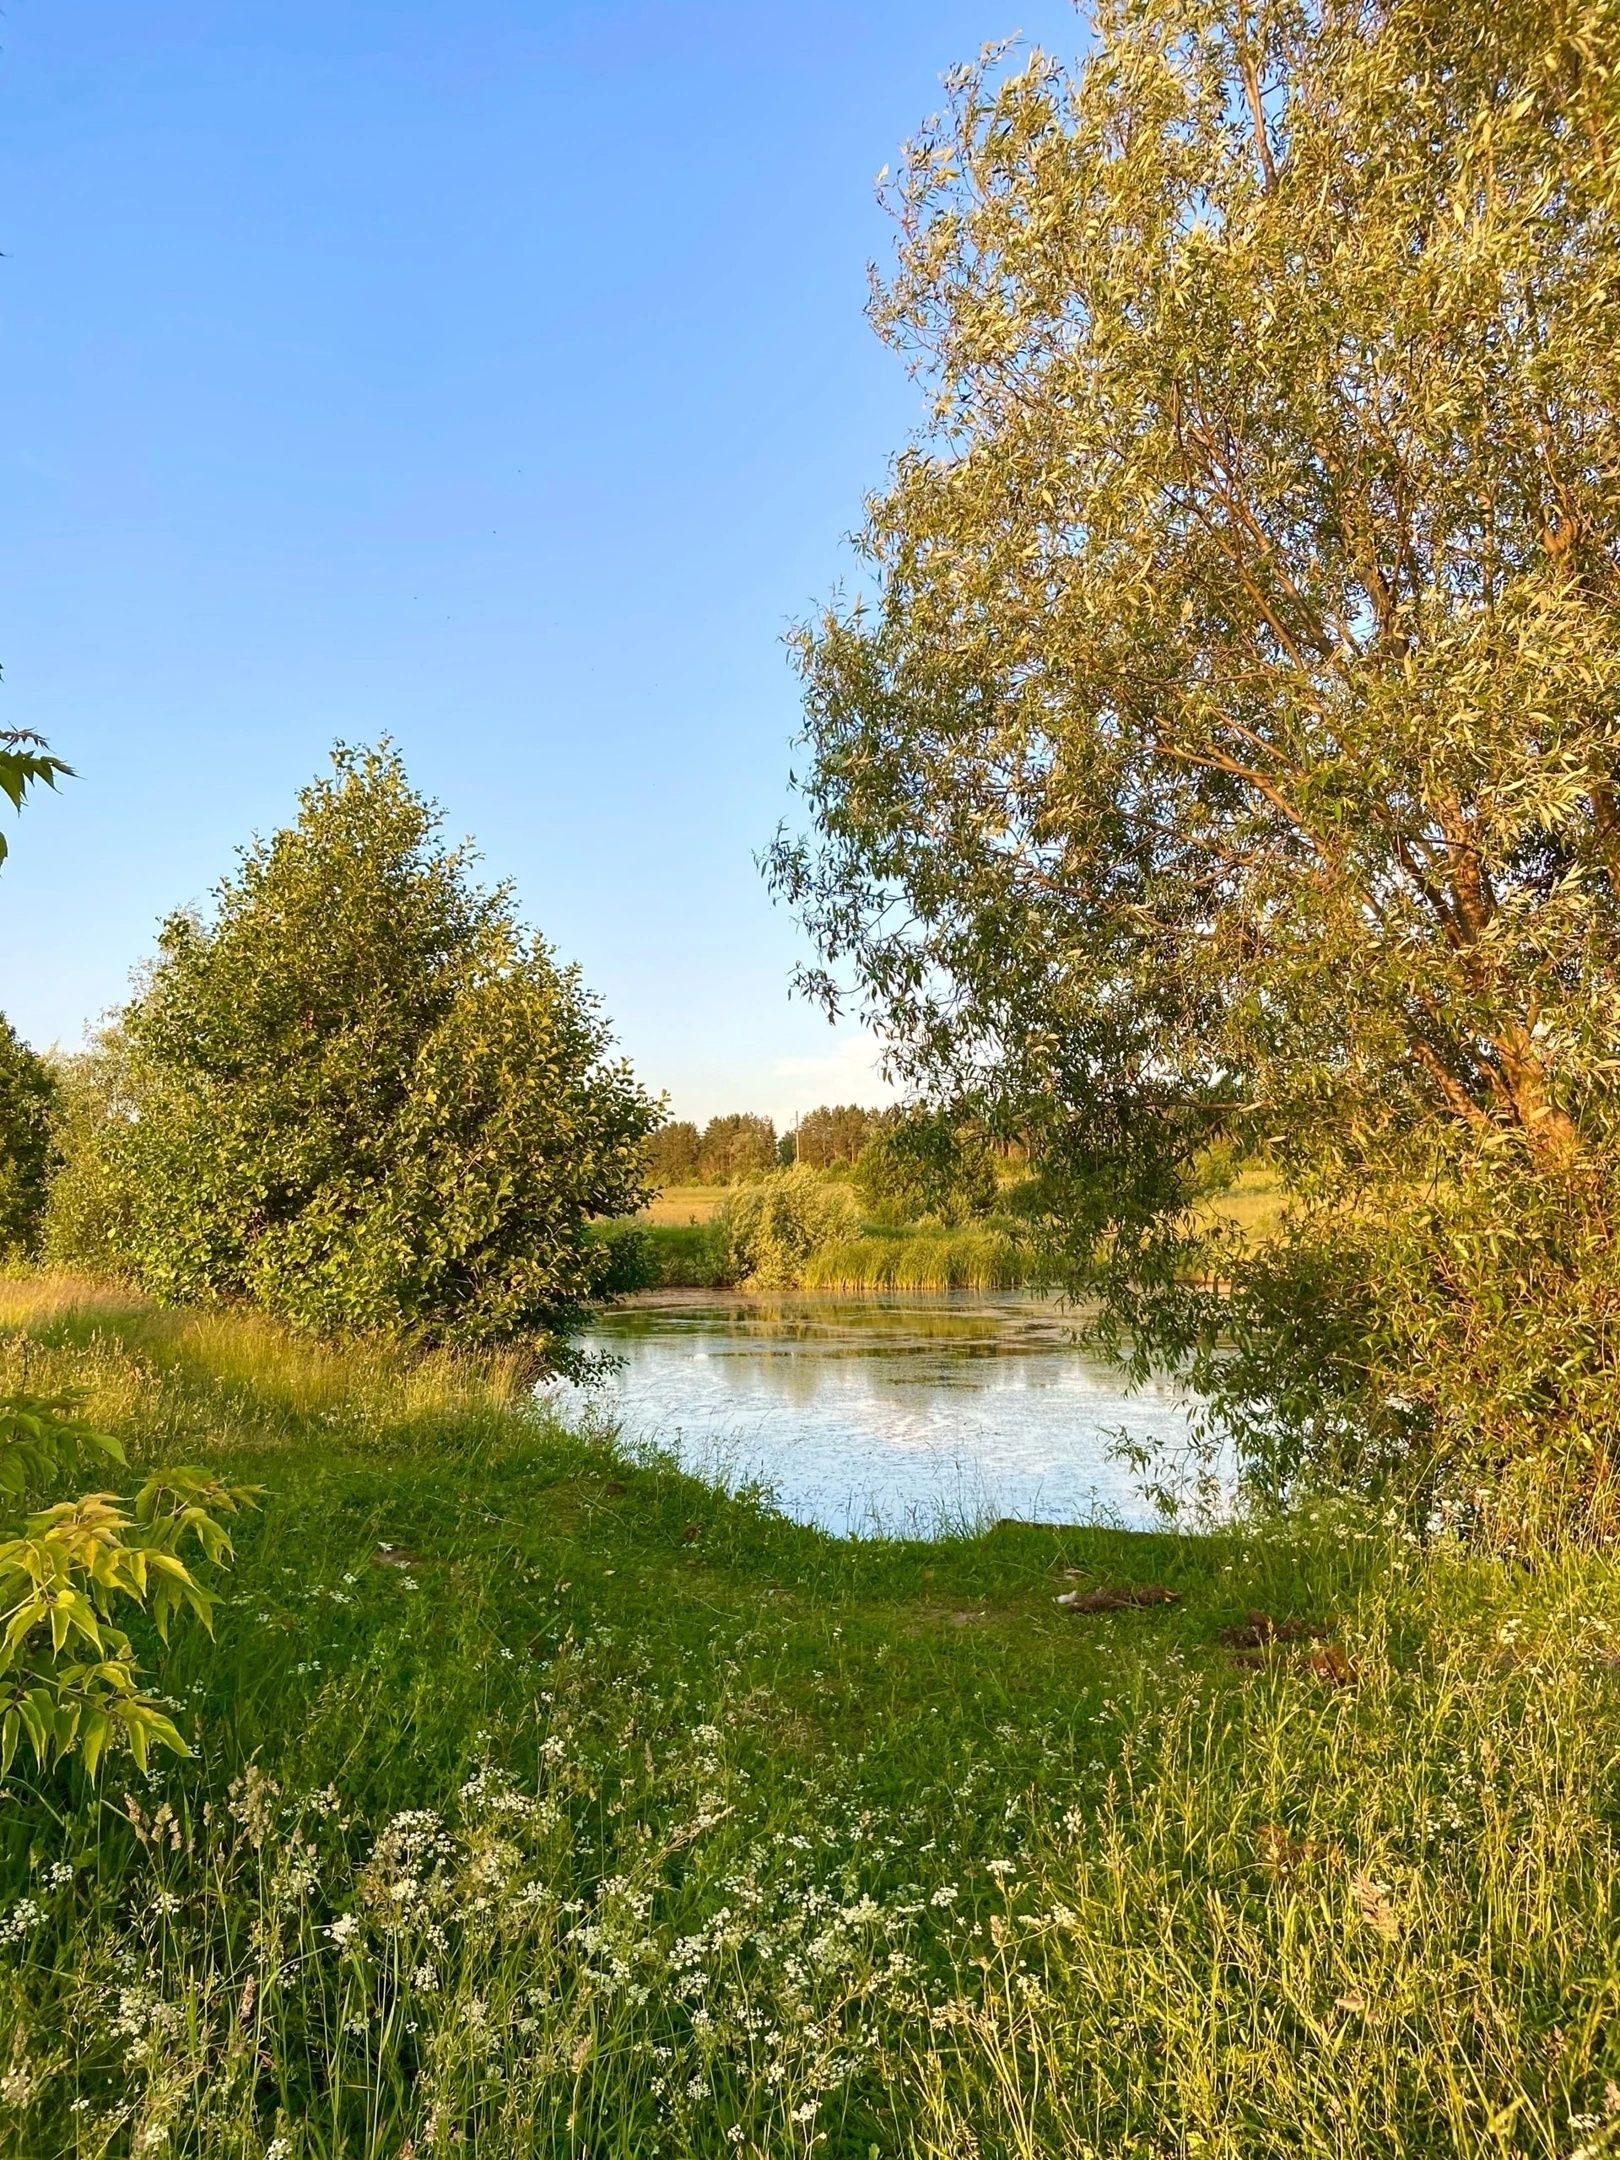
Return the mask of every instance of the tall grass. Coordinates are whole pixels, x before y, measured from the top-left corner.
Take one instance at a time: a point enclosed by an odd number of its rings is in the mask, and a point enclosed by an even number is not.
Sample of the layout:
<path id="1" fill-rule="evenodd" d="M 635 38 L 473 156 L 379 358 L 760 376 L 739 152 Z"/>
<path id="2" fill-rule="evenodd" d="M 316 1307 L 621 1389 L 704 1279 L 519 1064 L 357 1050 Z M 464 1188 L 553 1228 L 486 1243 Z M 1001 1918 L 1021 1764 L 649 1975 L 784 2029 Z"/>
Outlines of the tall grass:
<path id="1" fill-rule="evenodd" d="M 878 1291 L 1013 1290 L 1029 1285 L 1035 1277 L 1028 1247 L 1007 1231 L 978 1227 L 954 1230 L 867 1231 L 856 1237 L 838 1240 L 812 1253 L 804 1266 L 803 1283 L 805 1288 L 847 1292 Z"/>
<path id="2" fill-rule="evenodd" d="M 838 1542 L 554 1422 L 500 1368 L 315 1349 L 246 1314 L 165 1314 L 82 1285 L 0 1286 L 5 1367 L 45 1387 L 80 1381 L 140 1457 L 178 1441 L 270 1489 L 243 1536 L 215 1641 L 181 1643 L 164 1674 L 198 1754 L 146 1777 L 120 1757 L 93 1792 L 73 1768 L 11 1782 L 0 1810 L 0 2153 L 7 2160 L 535 2160 L 780 2160 L 1427 2160 L 1597 2160 L 1620 2151 L 1619 1566 L 1601 1553 L 1494 1560 L 1443 1543 L 1424 1550 L 1347 1509 L 1202 1537 L 1014 1527 L 932 1543 Z M 1072 1581 L 1166 1584 L 1180 1602 L 1082 1617 L 1053 1602 Z M 1325 1632 L 1234 1653 L 1219 1640 L 1254 1608 Z"/>

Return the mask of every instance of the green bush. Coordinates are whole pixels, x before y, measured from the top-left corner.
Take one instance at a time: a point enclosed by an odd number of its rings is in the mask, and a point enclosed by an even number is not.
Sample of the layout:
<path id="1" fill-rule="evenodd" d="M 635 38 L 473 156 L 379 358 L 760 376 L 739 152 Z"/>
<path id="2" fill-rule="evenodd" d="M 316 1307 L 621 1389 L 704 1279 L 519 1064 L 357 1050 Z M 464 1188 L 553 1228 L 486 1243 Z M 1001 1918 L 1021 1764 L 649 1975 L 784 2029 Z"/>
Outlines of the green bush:
<path id="1" fill-rule="evenodd" d="M 54 1265 L 108 1276 L 127 1272 L 133 1247 L 133 1187 L 123 1151 L 133 1113 L 127 1079 L 128 1047 L 120 1027 L 100 1029 L 85 1051 L 55 1060 L 52 1121 L 54 1165 L 44 1212 L 42 1238 L 45 1258 Z"/>
<path id="2" fill-rule="evenodd" d="M 982 1134 L 943 1111 L 908 1108 L 884 1114 L 858 1157 L 854 1174 L 858 1191 L 875 1219 L 891 1227 L 925 1220 L 944 1227 L 956 1227 L 991 1210 L 997 1202 L 997 1182 L 989 1147 Z"/>
<path id="3" fill-rule="evenodd" d="M 779 1170 L 730 1194 L 717 1215 L 733 1279 L 761 1289 L 794 1288 L 801 1282 L 807 1262 L 821 1248 L 860 1231 L 860 1210 L 847 1187 L 803 1166 Z"/>
<path id="4" fill-rule="evenodd" d="M 726 1239 L 718 1223 L 654 1224 L 641 1221 L 623 1221 L 593 1225 L 591 1234 L 609 1256 L 603 1287 L 608 1294 L 619 1295 L 654 1289 L 728 1287 L 733 1279 Z"/>
<path id="5" fill-rule="evenodd" d="M 64 1257 L 106 1238 L 103 1256 L 168 1300 L 247 1296 L 305 1331 L 340 1335 L 379 1330 L 422 1343 L 531 1342 L 566 1361 L 565 1339 L 605 1288 L 610 1255 L 585 1233 L 592 1218 L 630 1215 L 645 1199 L 644 1148 L 657 1113 L 624 1064 L 608 1062 L 609 1032 L 578 978 L 517 922 L 510 891 L 477 887 L 466 854 L 439 846 L 439 812 L 411 789 L 397 754 L 338 749 L 330 776 L 303 791 L 296 825 L 246 849 L 237 874 L 219 886 L 213 919 L 171 918 L 145 989 L 124 1015 L 123 1034 L 83 1076 L 54 1248 Z"/>

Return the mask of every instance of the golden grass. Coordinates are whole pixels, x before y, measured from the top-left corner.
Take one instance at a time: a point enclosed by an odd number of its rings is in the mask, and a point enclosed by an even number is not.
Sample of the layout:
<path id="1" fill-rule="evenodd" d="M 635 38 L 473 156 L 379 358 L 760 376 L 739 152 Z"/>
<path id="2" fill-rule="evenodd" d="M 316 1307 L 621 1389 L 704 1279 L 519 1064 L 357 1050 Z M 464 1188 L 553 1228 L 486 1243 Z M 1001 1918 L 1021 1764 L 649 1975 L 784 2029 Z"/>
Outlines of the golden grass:
<path id="1" fill-rule="evenodd" d="M 520 1356 L 437 1351 L 411 1357 L 388 1338 L 339 1344 L 304 1337 L 246 1304 L 161 1308 L 128 1285 L 65 1274 L 0 1276 L 0 1339 L 0 1374 L 6 1383 L 48 1389 L 68 1383 L 87 1390 L 91 1417 L 116 1426 L 138 1398 L 155 1399 L 167 1374 L 193 1399 L 210 1397 L 213 1411 L 205 1429 L 226 1445 L 245 1428 L 262 1436 L 277 1419 L 287 1434 L 362 1401 L 371 1420 L 413 1420 L 501 1409 L 527 1399 L 532 1377 Z M 182 1441 L 194 1419 L 184 1420 L 165 1437 Z"/>
<path id="2" fill-rule="evenodd" d="M 1228 1190 L 1206 1202 L 1200 1212 L 1209 1220 L 1235 1224 L 1252 1240 L 1261 1241 L 1273 1233 L 1287 1204 L 1288 1194 L 1281 1180 L 1273 1170 L 1244 1170 Z"/>
<path id="3" fill-rule="evenodd" d="M 709 1222 L 727 1197 L 727 1187 L 705 1185 L 684 1185 L 665 1188 L 642 1210 L 638 1219 L 658 1225 L 685 1225 Z"/>

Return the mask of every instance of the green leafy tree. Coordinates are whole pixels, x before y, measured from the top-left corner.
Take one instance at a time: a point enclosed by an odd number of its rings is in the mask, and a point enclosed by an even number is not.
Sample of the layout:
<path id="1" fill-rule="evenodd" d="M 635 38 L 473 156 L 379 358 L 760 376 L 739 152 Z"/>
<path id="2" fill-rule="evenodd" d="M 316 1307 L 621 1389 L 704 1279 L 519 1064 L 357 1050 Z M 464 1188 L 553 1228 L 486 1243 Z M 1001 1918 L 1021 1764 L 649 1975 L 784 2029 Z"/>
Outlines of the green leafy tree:
<path id="1" fill-rule="evenodd" d="M 880 1116 L 855 1168 L 855 1187 L 875 1218 L 892 1223 L 910 1223 L 925 1219 L 953 1227 L 990 1212 L 996 1204 L 998 1185 L 991 1148 L 981 1133 L 944 1112 L 913 1106 Z"/>
<path id="2" fill-rule="evenodd" d="M 161 1701 L 140 1687 L 135 1647 L 120 1620 L 137 1611 L 147 1612 L 165 1643 L 174 1617 L 188 1615 L 211 1628 L 211 1600 L 183 1554 L 188 1541 L 216 1563 L 229 1561 L 231 1547 L 219 1518 L 253 1502 L 254 1488 L 225 1485 L 203 1470 L 170 1470 L 149 1476 L 129 1503 L 101 1490 L 36 1507 L 17 1522 L 10 1511 L 38 1501 L 88 1454 L 123 1465 L 122 1445 L 80 1418 L 77 1396 L 0 1393 L 0 1779 L 25 1749 L 39 1768 L 76 1753 L 92 1779 L 109 1749 L 123 1747 L 143 1769 L 153 1745 L 184 1754 L 188 1746 Z M 34 736 L 0 735 L 0 790 L 20 809 L 29 789 L 69 772 Z"/>
<path id="3" fill-rule="evenodd" d="M 696 1182 L 700 1180 L 702 1140 L 698 1127 L 690 1121 L 678 1120 L 663 1123 L 653 1135 L 648 1149 L 648 1174 L 651 1184 L 659 1188 Z"/>
<path id="4" fill-rule="evenodd" d="M 646 1201 L 645 1148 L 658 1114 L 625 1065 L 609 1061 L 609 1032 L 578 978 L 518 923 L 508 888 L 480 889 L 465 854 L 439 845 L 439 812 L 412 789 L 395 751 L 337 750 L 331 774 L 302 792 L 296 824 L 244 850 L 238 872 L 219 886 L 211 919 L 172 917 L 144 989 L 125 1014 L 123 1083 L 131 1113 L 114 1135 L 114 1157 L 127 1183 L 125 1257 L 140 1281 L 165 1299 L 248 1297 L 300 1328 L 323 1333 L 388 1332 L 423 1343 L 531 1342 L 556 1358 L 606 1283 L 610 1256 L 586 1231 L 593 1218 L 629 1215 Z"/>
<path id="5" fill-rule="evenodd" d="M 788 1159 L 818 1169 L 854 1164 L 879 1122 L 879 1113 L 851 1105 L 823 1105 L 802 1115 L 792 1133 L 793 1150 Z"/>
<path id="6" fill-rule="evenodd" d="M 772 1169 L 777 1164 L 777 1136 L 771 1119 L 746 1112 L 712 1118 L 704 1129 L 699 1156 L 700 1175 L 705 1182 L 730 1183 L 756 1177 Z"/>
<path id="7" fill-rule="evenodd" d="M 53 1166 L 43 1222 L 43 1254 L 49 1264 L 101 1275 L 127 1272 L 133 1247 L 134 1194 L 126 1153 L 135 1110 L 128 1074 L 128 1047 L 120 1025 L 100 1027 L 82 1051 L 53 1059 Z"/>
<path id="8" fill-rule="evenodd" d="M 52 1126 L 56 1089 L 48 1066 L 0 1016 L 0 1256 L 29 1256 L 38 1249 L 53 1159 Z"/>
<path id="9" fill-rule="evenodd" d="M 1551 1481 L 1599 1505 L 1620 1466 L 1620 1389 L 1614 1344 L 1620 771 L 1620 14 L 1614 0 L 1536 0 L 1506 9 L 1434 0 L 1134 0 L 1100 6 L 1084 63 L 986 61 L 951 78 L 949 110 L 909 151 L 894 189 L 900 255 L 875 317 L 931 384 L 929 416 L 867 520 L 870 590 L 804 631 L 811 836 L 778 842 L 772 871 L 823 950 L 854 978 L 920 1091 L 981 1096 L 1037 1148 L 1072 1283 L 1101 1288 L 1143 1357 L 1191 1355 L 1253 1463 L 1271 1475 L 1404 1473 L 1428 1492 Z M 1258 1256 L 1212 1251 L 1190 1203 L 1215 1145 L 1266 1145 L 1298 1197 L 1292 1230 Z"/>

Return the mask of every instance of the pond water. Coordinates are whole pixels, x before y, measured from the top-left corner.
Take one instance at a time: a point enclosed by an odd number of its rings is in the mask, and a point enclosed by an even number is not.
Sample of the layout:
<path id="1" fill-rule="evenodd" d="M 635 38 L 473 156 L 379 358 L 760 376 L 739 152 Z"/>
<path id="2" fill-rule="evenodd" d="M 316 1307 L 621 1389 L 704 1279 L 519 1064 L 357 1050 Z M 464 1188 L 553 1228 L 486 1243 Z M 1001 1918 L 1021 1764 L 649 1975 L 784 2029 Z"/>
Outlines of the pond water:
<path id="1" fill-rule="evenodd" d="M 560 1390 L 614 1420 L 629 1438 L 667 1447 L 691 1472 L 726 1486 L 762 1484 L 785 1513 L 841 1534 L 927 1534 L 1007 1517 L 1067 1524 L 1103 1518 L 1138 1526 L 1152 1519 L 1130 1469 L 1110 1454 L 1118 1436 L 1177 1444 L 1187 1437 L 1187 1398 L 1167 1385 L 1131 1390 L 1120 1374 L 1077 1346 L 1073 1316 L 1048 1300 L 975 1294 L 759 1297 L 673 1293 L 615 1308 L 588 1331 L 585 1347 L 620 1360 L 617 1371 L 589 1391 Z"/>

